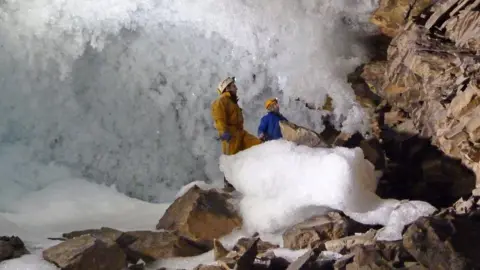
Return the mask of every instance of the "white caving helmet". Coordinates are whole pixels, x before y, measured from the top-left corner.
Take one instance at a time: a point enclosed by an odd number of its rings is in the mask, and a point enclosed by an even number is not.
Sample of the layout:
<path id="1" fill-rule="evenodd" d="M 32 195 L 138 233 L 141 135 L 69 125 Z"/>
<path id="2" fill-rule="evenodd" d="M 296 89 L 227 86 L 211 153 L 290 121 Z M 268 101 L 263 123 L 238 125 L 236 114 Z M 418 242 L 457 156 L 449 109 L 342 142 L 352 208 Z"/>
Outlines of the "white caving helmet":
<path id="1" fill-rule="evenodd" d="M 222 81 L 218 86 L 217 90 L 218 94 L 222 94 L 224 92 L 228 85 L 235 82 L 235 77 L 228 77 Z"/>

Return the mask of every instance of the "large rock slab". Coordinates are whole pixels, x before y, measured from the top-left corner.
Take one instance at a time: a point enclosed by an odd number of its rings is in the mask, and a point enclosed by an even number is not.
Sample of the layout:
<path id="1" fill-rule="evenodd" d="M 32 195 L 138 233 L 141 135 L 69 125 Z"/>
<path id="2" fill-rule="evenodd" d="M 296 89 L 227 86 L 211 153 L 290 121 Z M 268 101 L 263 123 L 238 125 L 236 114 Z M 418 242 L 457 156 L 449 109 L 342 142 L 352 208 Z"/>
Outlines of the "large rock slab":
<path id="1" fill-rule="evenodd" d="M 47 261 L 52 263 L 63 270 L 123 270 L 127 265 L 126 256 L 120 247 L 115 242 L 106 240 L 106 241 L 99 240 L 92 236 L 87 234 L 66 241 L 43 251 L 43 258 Z"/>
<path id="2" fill-rule="evenodd" d="M 151 262 L 159 259 L 175 257 L 186 257 L 198 255 L 208 251 L 204 246 L 200 245 L 194 241 L 169 231 L 156 232 L 148 231 L 132 231 L 125 234 L 133 238 L 133 242 L 126 247 L 126 252 L 129 258 L 131 258 L 135 261 L 141 259 L 146 262 Z"/>
<path id="3" fill-rule="evenodd" d="M 174 230 L 194 240 L 211 240 L 221 237 L 230 233 L 235 229 L 242 225 L 242 220 L 239 214 L 235 208 L 229 201 L 229 195 L 214 190 L 203 190 L 196 186 L 194 186 L 182 196 L 176 199 L 173 204 L 169 207 L 156 226 L 157 229 Z"/>

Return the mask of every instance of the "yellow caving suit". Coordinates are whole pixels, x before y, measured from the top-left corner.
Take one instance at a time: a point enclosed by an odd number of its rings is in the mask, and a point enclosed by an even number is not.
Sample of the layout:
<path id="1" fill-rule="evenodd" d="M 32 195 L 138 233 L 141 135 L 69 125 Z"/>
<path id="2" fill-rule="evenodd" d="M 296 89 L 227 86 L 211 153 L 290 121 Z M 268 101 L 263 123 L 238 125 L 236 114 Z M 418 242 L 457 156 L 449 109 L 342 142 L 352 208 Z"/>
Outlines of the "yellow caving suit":
<path id="1" fill-rule="evenodd" d="M 261 140 L 244 130 L 243 126 L 244 122 L 242 110 L 235 101 L 234 101 L 230 92 L 223 92 L 212 104 L 211 109 L 212 117 L 214 121 L 214 125 L 220 136 L 227 130 L 232 136 L 230 142 L 222 141 L 222 152 L 227 155 L 233 155 L 241 151 L 261 143 Z"/>

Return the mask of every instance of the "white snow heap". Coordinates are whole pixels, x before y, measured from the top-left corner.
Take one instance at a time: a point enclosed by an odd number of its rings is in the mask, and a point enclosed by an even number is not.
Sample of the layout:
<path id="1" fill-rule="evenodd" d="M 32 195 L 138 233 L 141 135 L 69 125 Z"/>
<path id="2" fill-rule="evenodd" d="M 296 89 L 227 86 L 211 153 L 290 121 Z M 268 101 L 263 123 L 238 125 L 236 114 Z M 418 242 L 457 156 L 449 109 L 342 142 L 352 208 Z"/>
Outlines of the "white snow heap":
<path id="1" fill-rule="evenodd" d="M 278 232 L 315 214 L 320 214 L 327 209 L 334 209 L 342 211 L 356 221 L 366 224 L 378 224 L 386 226 L 376 237 L 380 240 L 400 240 L 403 227 L 420 217 L 432 214 L 437 209 L 427 203 L 420 201 L 401 201 L 390 199 L 382 199 L 375 194 L 377 183 L 374 172 L 374 167 L 368 160 L 364 159 L 363 151 L 359 148 L 350 149 L 341 147 L 331 148 L 311 148 L 283 140 L 277 140 L 264 143 L 241 152 L 232 156 L 221 156 L 220 161 L 220 169 L 239 192 L 244 195 L 240 203 L 240 209 L 244 219 L 245 226 L 250 230 L 264 233 L 269 232 Z"/>

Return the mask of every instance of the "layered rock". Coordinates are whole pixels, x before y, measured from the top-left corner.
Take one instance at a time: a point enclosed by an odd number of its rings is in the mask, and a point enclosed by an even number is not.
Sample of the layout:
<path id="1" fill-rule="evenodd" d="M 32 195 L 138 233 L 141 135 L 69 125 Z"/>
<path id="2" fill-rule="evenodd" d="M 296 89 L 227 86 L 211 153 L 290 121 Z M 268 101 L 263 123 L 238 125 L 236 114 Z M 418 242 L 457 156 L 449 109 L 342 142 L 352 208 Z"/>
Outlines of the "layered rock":
<path id="1" fill-rule="evenodd" d="M 169 207 L 156 226 L 157 229 L 173 230 L 194 240 L 212 240 L 228 234 L 242 225 L 242 219 L 234 206 L 229 201 L 229 195 L 215 190 L 201 190 L 198 186 L 194 186 L 182 196 L 176 199 Z"/>
<path id="2" fill-rule="evenodd" d="M 388 119 L 397 132 L 403 132 L 431 139 L 432 143 L 449 156 L 460 160 L 477 175 L 477 184 L 480 176 L 480 147 L 479 143 L 480 129 L 479 86 L 480 70 L 479 52 L 480 40 L 479 30 L 480 18 L 478 9 L 480 5 L 479 1 L 441 0 L 421 12 L 396 31 L 388 50 L 388 60 L 367 64 L 363 69 L 362 76 L 374 92 L 387 101 L 393 112 Z M 459 194 L 472 187 L 470 183 L 455 186 Z M 372 20 L 383 28 L 385 24 Z"/>
<path id="3" fill-rule="evenodd" d="M 283 236 L 284 247 L 291 249 L 300 249 L 317 247 L 331 240 L 339 239 L 353 234 L 356 232 L 363 232 L 367 230 L 366 227 L 337 212 L 331 212 L 326 215 L 311 218 L 292 227 L 286 230 Z"/>

